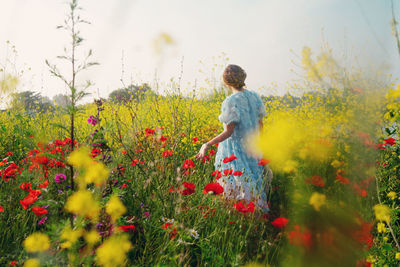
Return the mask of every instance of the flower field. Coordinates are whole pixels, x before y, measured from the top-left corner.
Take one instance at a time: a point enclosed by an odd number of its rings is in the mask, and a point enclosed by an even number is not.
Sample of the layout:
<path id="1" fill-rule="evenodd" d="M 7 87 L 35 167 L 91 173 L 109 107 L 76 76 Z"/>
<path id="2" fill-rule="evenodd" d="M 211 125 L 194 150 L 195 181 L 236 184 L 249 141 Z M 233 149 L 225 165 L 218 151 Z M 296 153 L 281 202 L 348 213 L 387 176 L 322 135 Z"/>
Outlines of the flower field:
<path id="1" fill-rule="evenodd" d="M 123 101 L 96 98 L 93 103 L 82 103 L 90 83 L 81 87 L 74 81 L 77 74 L 98 63 L 89 61 L 91 50 L 80 67 L 76 67 L 75 53 L 83 41 L 75 27 L 86 22 L 76 15 L 79 9 L 76 0 L 71 0 L 69 14 L 62 29 L 71 32 L 71 56 L 60 57 L 72 66 L 71 81 L 55 65 L 46 61 L 51 73 L 65 83 L 69 91 L 67 105 L 57 103 L 48 108 L 32 108 L 15 101 L 0 113 L 0 266 L 309 266 L 398 266 L 400 262 L 400 144 L 400 84 L 389 75 L 342 67 L 327 48 L 315 57 L 307 46 L 301 53 L 301 70 L 304 75 L 303 80 L 284 96 L 261 96 L 267 113 L 261 134 L 251 136 L 247 139 L 251 152 L 263 155 L 258 164 L 264 166 L 269 213 L 264 215 L 252 201 L 248 203 L 224 198 L 224 188 L 217 182 L 222 176 L 246 176 L 242 171 L 233 169 L 231 163 L 238 158 L 234 155 L 224 158 L 222 170 L 215 169 L 214 162 L 218 144 L 209 149 L 205 157 L 196 160 L 196 155 L 203 144 L 221 132 L 223 128 L 218 118 L 222 101 L 228 96 L 222 87 L 209 86 L 208 95 L 197 92 L 182 94 L 180 84 L 172 84 L 166 95 L 141 87 Z M 0 81 L 1 101 L 14 94 L 19 84 L 19 78 L 1 70 Z"/>

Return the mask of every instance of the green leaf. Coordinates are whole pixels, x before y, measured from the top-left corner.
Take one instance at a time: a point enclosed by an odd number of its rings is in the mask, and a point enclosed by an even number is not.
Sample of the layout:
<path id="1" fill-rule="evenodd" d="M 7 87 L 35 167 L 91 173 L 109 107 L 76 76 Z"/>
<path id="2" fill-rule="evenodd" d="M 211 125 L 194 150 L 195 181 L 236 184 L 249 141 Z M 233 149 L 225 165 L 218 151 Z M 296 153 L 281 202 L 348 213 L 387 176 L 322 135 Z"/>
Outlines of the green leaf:
<path id="1" fill-rule="evenodd" d="M 393 249 L 389 244 L 385 244 L 383 247 L 383 249 L 387 251 L 391 251 Z"/>

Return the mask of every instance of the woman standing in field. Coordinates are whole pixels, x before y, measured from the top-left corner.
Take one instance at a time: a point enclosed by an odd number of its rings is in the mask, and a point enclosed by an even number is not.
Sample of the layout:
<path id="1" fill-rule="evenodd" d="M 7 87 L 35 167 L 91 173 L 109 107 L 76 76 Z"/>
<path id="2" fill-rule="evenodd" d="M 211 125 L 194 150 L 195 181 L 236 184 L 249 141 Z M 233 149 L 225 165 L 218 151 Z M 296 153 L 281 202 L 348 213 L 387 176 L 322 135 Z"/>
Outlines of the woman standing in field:
<path id="1" fill-rule="evenodd" d="M 203 145 L 196 157 L 197 159 L 205 156 L 209 147 L 215 144 L 219 144 L 215 160 L 215 168 L 224 175 L 218 180 L 219 184 L 224 187 L 224 196 L 228 199 L 233 199 L 248 203 L 253 202 L 257 206 L 266 214 L 269 210 L 266 197 L 266 188 L 264 178 L 264 162 L 260 159 L 249 153 L 247 143 L 247 137 L 261 130 L 263 126 L 262 119 L 266 115 L 265 108 L 260 98 L 256 93 L 243 88 L 246 75 L 245 71 L 240 67 L 236 65 L 228 65 L 225 70 L 223 76 L 223 80 L 225 84 L 233 93 L 223 101 L 219 118 L 225 128 L 223 132 Z"/>

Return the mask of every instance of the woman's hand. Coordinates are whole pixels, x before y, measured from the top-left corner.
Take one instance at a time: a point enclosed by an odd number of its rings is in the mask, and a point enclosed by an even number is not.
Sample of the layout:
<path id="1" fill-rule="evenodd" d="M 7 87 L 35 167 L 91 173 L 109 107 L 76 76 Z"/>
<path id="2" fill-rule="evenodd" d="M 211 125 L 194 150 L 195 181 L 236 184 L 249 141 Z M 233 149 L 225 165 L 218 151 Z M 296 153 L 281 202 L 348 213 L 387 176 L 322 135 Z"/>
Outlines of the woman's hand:
<path id="1" fill-rule="evenodd" d="M 206 143 L 204 144 L 203 144 L 200 150 L 196 155 L 196 157 L 195 155 L 196 159 L 199 159 L 204 157 L 205 156 L 206 156 L 207 151 L 209 147 L 210 146 Z"/>

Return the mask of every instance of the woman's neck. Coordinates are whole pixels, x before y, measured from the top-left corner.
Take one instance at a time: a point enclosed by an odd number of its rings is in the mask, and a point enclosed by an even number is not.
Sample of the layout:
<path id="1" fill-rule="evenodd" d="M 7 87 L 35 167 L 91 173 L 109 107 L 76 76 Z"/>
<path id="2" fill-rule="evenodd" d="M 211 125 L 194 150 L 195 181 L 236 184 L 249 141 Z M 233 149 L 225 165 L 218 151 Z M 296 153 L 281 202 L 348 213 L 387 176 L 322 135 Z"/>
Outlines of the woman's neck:
<path id="1" fill-rule="evenodd" d="M 243 87 L 239 89 L 237 89 L 233 87 L 231 87 L 232 94 L 233 93 L 243 92 L 244 90 L 244 88 Z"/>

